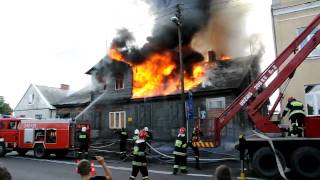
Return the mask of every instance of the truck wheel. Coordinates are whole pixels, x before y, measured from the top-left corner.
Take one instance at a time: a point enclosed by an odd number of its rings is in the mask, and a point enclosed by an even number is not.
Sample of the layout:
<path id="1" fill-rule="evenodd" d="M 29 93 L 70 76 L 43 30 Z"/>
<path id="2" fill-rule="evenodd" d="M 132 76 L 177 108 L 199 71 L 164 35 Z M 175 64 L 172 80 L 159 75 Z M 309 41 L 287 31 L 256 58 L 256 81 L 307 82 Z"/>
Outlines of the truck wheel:
<path id="1" fill-rule="evenodd" d="M 34 147 L 34 156 L 37 158 L 44 158 L 46 155 L 46 151 L 43 145 L 41 144 L 36 144 Z"/>
<path id="2" fill-rule="evenodd" d="M 320 150 L 317 149 L 313 147 L 302 147 L 296 150 L 295 150 L 291 156 L 291 161 L 292 169 L 300 175 L 306 178 L 312 178 L 310 179 L 319 178 L 320 176 Z"/>
<path id="3" fill-rule="evenodd" d="M 267 147 L 262 147 L 255 152 L 252 159 L 252 163 L 253 171 L 258 175 L 263 177 L 272 178 L 276 177 L 279 173 L 278 168 L 276 163 L 276 159 L 273 152 L 271 148 Z M 284 157 L 280 151 L 276 150 L 276 153 L 281 163 L 283 168 L 285 168 L 285 159 Z"/>
<path id="4" fill-rule="evenodd" d="M 0 157 L 1 157 L 5 156 L 6 152 L 6 150 L 4 144 L 0 144 Z"/>
<path id="5" fill-rule="evenodd" d="M 29 150 L 23 149 L 17 149 L 17 154 L 18 152 L 19 156 L 24 156 L 28 151 Z"/>

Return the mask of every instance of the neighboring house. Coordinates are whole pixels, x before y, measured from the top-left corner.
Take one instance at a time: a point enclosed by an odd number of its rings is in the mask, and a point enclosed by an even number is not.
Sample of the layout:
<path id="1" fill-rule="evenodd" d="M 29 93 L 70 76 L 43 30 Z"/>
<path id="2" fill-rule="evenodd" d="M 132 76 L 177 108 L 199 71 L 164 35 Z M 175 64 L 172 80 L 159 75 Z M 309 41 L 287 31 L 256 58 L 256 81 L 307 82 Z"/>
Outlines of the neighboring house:
<path id="1" fill-rule="evenodd" d="M 272 9 L 276 50 L 278 56 L 304 29 L 320 12 L 320 1 L 308 0 L 273 0 Z M 283 110 L 289 96 L 293 96 L 305 103 L 306 111 L 308 115 L 320 115 L 320 47 L 319 45 L 297 69 L 285 92 L 284 93 L 285 97 L 281 104 L 281 108 Z M 315 31 L 320 29 L 319 25 L 318 28 L 308 36 L 309 40 L 315 32 Z M 300 48 L 305 45 L 306 41 L 300 44 Z"/>
<path id="2" fill-rule="evenodd" d="M 69 90 L 69 86 L 67 85 L 61 85 L 61 88 L 57 88 L 37 85 L 31 84 L 22 98 L 15 108 L 14 111 L 16 117 L 21 117 L 41 119 L 55 118 L 56 116 L 57 110 L 55 106 L 52 105 L 56 104 L 63 99 L 67 97 Z"/>
<path id="3" fill-rule="evenodd" d="M 85 88 L 73 93 L 59 101 L 55 104 L 52 104 L 56 107 L 57 111 L 56 113 L 58 118 L 74 118 L 82 111 L 88 106 L 91 100 L 91 94 L 89 88 Z"/>
<path id="4" fill-rule="evenodd" d="M 94 105 L 93 116 L 91 120 L 93 129 L 100 129 L 100 136 L 111 138 L 115 137 L 112 130 L 123 127 L 127 128 L 131 133 L 137 128 L 142 128 L 147 125 L 153 132 L 155 140 L 166 141 L 170 141 L 174 139 L 181 124 L 181 105 L 180 94 L 142 98 L 132 98 L 132 72 L 130 66 L 122 62 L 103 59 L 86 73 L 92 75 L 93 79 L 97 79 L 104 84 L 93 93 L 93 101 L 99 100 Z M 228 61 L 216 61 L 216 67 L 212 69 L 209 75 L 209 79 L 210 83 L 205 87 L 200 86 L 192 90 L 193 96 L 193 103 L 194 119 L 199 118 L 200 112 L 205 112 L 205 117 L 201 122 L 201 126 L 207 137 L 212 137 L 214 128 L 213 121 L 242 91 L 245 88 L 254 80 L 259 72 L 259 67 L 258 63 L 259 57 L 255 56 L 248 56 L 250 57 L 238 58 Z M 234 142 L 238 140 L 239 133 L 252 128 L 251 123 L 247 120 L 248 118 L 245 114 L 239 113 L 234 119 L 223 131 L 222 137 L 232 142 L 228 148 L 233 150 Z M 102 81 L 101 72 L 107 72 L 113 74 Z M 194 121 L 190 121 L 188 126 L 194 128 Z M 100 64 L 106 64 L 103 66 L 96 66 Z M 108 63 L 103 62 L 108 60 Z M 228 147 L 228 144 L 223 145 Z"/>

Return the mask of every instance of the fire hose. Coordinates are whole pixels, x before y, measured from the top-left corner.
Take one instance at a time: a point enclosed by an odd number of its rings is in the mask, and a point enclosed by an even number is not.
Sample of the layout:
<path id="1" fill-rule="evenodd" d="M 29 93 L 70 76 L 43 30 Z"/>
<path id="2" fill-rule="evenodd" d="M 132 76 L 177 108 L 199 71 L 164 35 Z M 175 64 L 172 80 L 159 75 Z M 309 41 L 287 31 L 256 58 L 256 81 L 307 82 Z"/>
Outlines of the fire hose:
<path id="1" fill-rule="evenodd" d="M 276 160 L 277 167 L 280 174 L 285 180 L 287 180 L 287 177 L 285 175 L 284 170 L 277 154 L 276 153 L 273 143 L 271 138 L 263 134 L 259 133 L 255 131 L 252 132 L 259 137 L 268 141 L 273 152 L 275 156 Z"/>

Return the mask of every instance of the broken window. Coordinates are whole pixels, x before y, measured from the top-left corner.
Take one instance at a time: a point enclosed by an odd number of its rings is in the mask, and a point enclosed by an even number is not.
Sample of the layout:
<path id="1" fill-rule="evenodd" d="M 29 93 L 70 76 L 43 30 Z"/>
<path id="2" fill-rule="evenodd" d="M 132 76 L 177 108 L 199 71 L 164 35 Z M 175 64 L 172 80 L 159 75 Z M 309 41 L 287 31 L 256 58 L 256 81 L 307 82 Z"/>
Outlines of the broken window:
<path id="1" fill-rule="evenodd" d="M 126 112 L 124 111 L 120 111 L 116 112 L 109 112 L 109 128 L 111 129 L 115 129 L 126 128 Z"/>
<path id="2" fill-rule="evenodd" d="M 124 88 L 124 78 L 123 74 L 119 74 L 116 76 L 115 83 L 115 90 L 119 90 Z"/>
<path id="3" fill-rule="evenodd" d="M 305 103 L 307 115 L 319 115 L 320 113 L 320 85 L 318 84 L 314 85 L 305 85 Z"/>

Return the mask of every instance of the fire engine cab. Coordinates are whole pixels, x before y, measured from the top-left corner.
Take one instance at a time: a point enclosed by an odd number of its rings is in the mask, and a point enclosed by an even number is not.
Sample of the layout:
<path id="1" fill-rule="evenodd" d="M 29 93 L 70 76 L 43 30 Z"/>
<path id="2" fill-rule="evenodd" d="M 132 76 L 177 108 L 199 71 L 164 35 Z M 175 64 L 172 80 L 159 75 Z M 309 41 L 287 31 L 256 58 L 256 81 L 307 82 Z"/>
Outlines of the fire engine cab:
<path id="1" fill-rule="evenodd" d="M 90 132 L 89 124 L 86 122 L 77 122 L 70 120 L 61 119 L 53 120 L 38 120 L 30 119 L 8 118 L 0 118 L 0 156 L 3 156 L 7 153 L 13 151 L 17 151 L 19 155 L 24 155 L 30 150 L 34 150 L 34 156 L 38 158 L 42 158 L 48 155 L 53 154 L 59 157 L 63 157 L 70 151 L 77 153 L 79 149 L 80 144 L 78 138 L 82 127 L 86 127 L 87 138 L 87 142 L 89 146 Z"/>

